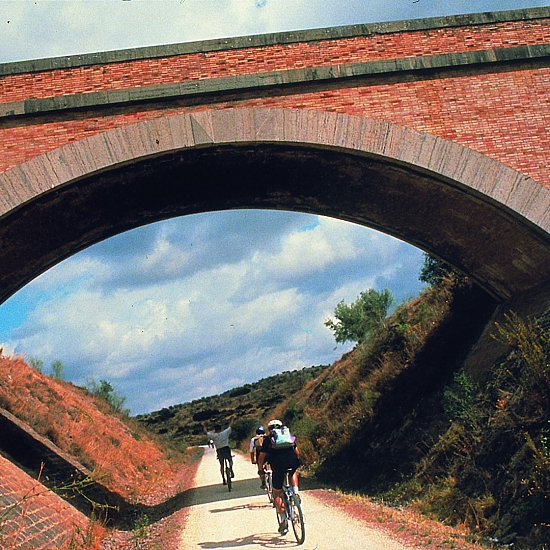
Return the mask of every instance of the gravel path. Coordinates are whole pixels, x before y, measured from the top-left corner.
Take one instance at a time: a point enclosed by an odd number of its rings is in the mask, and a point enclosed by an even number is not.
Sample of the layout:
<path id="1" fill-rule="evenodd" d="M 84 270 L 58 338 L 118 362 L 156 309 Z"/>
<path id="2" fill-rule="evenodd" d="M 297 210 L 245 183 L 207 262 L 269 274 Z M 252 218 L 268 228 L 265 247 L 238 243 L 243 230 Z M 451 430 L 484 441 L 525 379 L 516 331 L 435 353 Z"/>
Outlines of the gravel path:
<path id="1" fill-rule="evenodd" d="M 235 452 L 235 478 L 231 494 L 221 483 L 221 477 L 214 450 L 207 448 L 197 473 L 195 488 L 192 493 L 192 503 L 186 525 L 180 540 L 179 550 L 234 548 L 242 550 L 265 548 L 288 548 L 297 547 L 292 530 L 283 538 L 278 534 L 275 513 L 260 486 L 255 467 L 240 454 Z M 303 490 L 301 494 L 306 526 L 306 542 L 300 547 L 306 550 L 406 550 L 406 547 L 394 541 L 382 533 L 365 527 L 339 509 L 330 508 Z"/>

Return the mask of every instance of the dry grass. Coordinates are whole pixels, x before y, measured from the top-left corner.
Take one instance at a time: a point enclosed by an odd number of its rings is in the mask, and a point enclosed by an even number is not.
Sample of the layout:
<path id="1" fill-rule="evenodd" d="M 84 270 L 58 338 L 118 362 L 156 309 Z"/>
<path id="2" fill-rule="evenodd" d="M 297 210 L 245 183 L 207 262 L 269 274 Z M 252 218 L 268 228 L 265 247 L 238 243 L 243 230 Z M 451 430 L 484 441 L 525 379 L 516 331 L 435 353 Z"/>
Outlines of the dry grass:
<path id="1" fill-rule="evenodd" d="M 91 471 L 94 479 L 120 494 L 131 503 L 157 504 L 159 494 L 175 494 L 182 489 L 174 484 L 174 473 L 179 467 L 184 454 L 175 452 L 168 458 L 166 449 L 141 427 L 130 419 L 115 416 L 109 405 L 92 396 L 85 390 L 68 383 L 50 378 L 29 367 L 21 358 L 0 357 L 0 405 L 29 425 L 39 434 L 48 438 L 65 452 L 73 456 Z"/>
<path id="2" fill-rule="evenodd" d="M 415 510 L 414 506 L 403 508 L 393 508 L 373 501 L 367 497 L 343 494 L 336 491 L 316 490 L 312 493 L 328 505 L 342 508 L 350 515 L 358 519 L 363 524 L 374 529 L 381 530 L 400 543 L 411 548 L 424 548 L 428 550 L 444 549 L 467 550 L 480 550 L 483 548 L 468 541 L 468 529 L 454 528 L 429 519 L 422 514 Z"/>

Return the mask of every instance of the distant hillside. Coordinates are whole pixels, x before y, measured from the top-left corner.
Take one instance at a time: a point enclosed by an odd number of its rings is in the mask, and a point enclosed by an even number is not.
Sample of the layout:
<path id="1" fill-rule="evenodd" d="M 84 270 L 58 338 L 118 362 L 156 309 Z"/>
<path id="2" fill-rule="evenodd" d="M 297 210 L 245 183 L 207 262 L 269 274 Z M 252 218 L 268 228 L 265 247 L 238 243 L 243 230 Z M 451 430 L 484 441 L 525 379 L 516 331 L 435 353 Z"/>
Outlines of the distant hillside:
<path id="1" fill-rule="evenodd" d="M 206 420 L 211 427 L 215 424 L 227 425 L 229 418 L 234 414 L 236 418 L 233 436 L 237 442 L 244 440 L 257 425 L 266 421 L 268 416 L 274 409 L 323 373 L 329 366 L 313 366 L 294 371 L 288 371 L 262 379 L 257 382 L 238 387 L 215 396 L 204 397 L 194 401 L 168 407 L 148 414 L 135 416 L 136 420 L 144 425 L 148 430 L 176 441 L 183 441 L 191 445 L 204 444 L 205 440 L 201 423 Z"/>

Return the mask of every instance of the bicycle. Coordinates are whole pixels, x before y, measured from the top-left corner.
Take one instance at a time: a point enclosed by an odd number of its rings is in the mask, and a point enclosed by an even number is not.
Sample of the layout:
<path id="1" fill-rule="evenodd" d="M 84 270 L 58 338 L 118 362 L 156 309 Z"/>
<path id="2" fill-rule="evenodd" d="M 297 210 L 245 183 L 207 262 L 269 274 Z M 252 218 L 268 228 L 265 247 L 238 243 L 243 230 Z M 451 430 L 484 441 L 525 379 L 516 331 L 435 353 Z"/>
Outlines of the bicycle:
<path id="1" fill-rule="evenodd" d="M 302 509 L 301 506 L 300 497 L 295 494 L 289 481 L 289 475 L 292 470 L 288 470 L 285 474 L 281 498 L 282 497 L 287 520 L 291 524 L 298 545 L 303 544 L 305 540 L 305 527 Z M 281 523 L 277 512 L 277 519 L 280 527 Z"/>
<path id="2" fill-rule="evenodd" d="M 231 462 L 229 458 L 228 457 L 224 457 L 223 462 L 224 465 L 225 479 L 227 483 L 228 491 L 231 492 L 232 488 L 232 479 L 234 474 L 233 473 Z"/>
<path id="3" fill-rule="evenodd" d="M 264 467 L 265 475 L 265 487 L 269 502 L 274 505 L 273 487 L 272 480 L 272 471 L 270 467 L 268 466 L 269 467 Z"/>

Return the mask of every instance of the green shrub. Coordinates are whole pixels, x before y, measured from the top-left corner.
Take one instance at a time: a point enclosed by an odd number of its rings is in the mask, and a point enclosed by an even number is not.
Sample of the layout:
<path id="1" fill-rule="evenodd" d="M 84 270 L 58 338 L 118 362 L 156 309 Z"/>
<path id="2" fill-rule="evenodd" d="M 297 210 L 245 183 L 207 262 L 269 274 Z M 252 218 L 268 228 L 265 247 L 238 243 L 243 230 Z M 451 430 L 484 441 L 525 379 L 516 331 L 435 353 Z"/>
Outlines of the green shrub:
<path id="1" fill-rule="evenodd" d="M 478 413 L 476 406 L 476 400 L 478 392 L 478 386 L 463 369 L 454 374 L 454 384 L 444 389 L 443 406 L 446 413 L 452 420 L 463 420 L 472 422 L 476 420 Z"/>
<path id="2" fill-rule="evenodd" d="M 311 416 L 304 415 L 294 421 L 290 426 L 291 431 L 295 436 L 300 437 L 304 436 L 311 439 L 315 439 L 319 428 L 318 424 L 315 418 Z"/>
<path id="3" fill-rule="evenodd" d="M 231 438 L 235 443 L 236 445 L 240 445 L 244 441 L 249 439 L 254 430 L 258 424 L 257 420 L 252 419 L 248 418 L 240 418 L 235 421 L 233 427 L 231 431 Z"/>
<path id="4" fill-rule="evenodd" d="M 379 291 L 373 289 L 369 289 L 365 292 L 361 292 L 357 300 L 348 306 L 343 300 L 337 304 L 334 312 L 335 322 L 331 319 L 327 319 L 324 324 L 333 331 L 335 339 L 337 343 L 343 343 L 347 341 L 357 342 L 361 342 L 377 331 L 386 319 L 389 309 L 395 301 L 393 295 L 390 290 L 386 289 Z"/>

